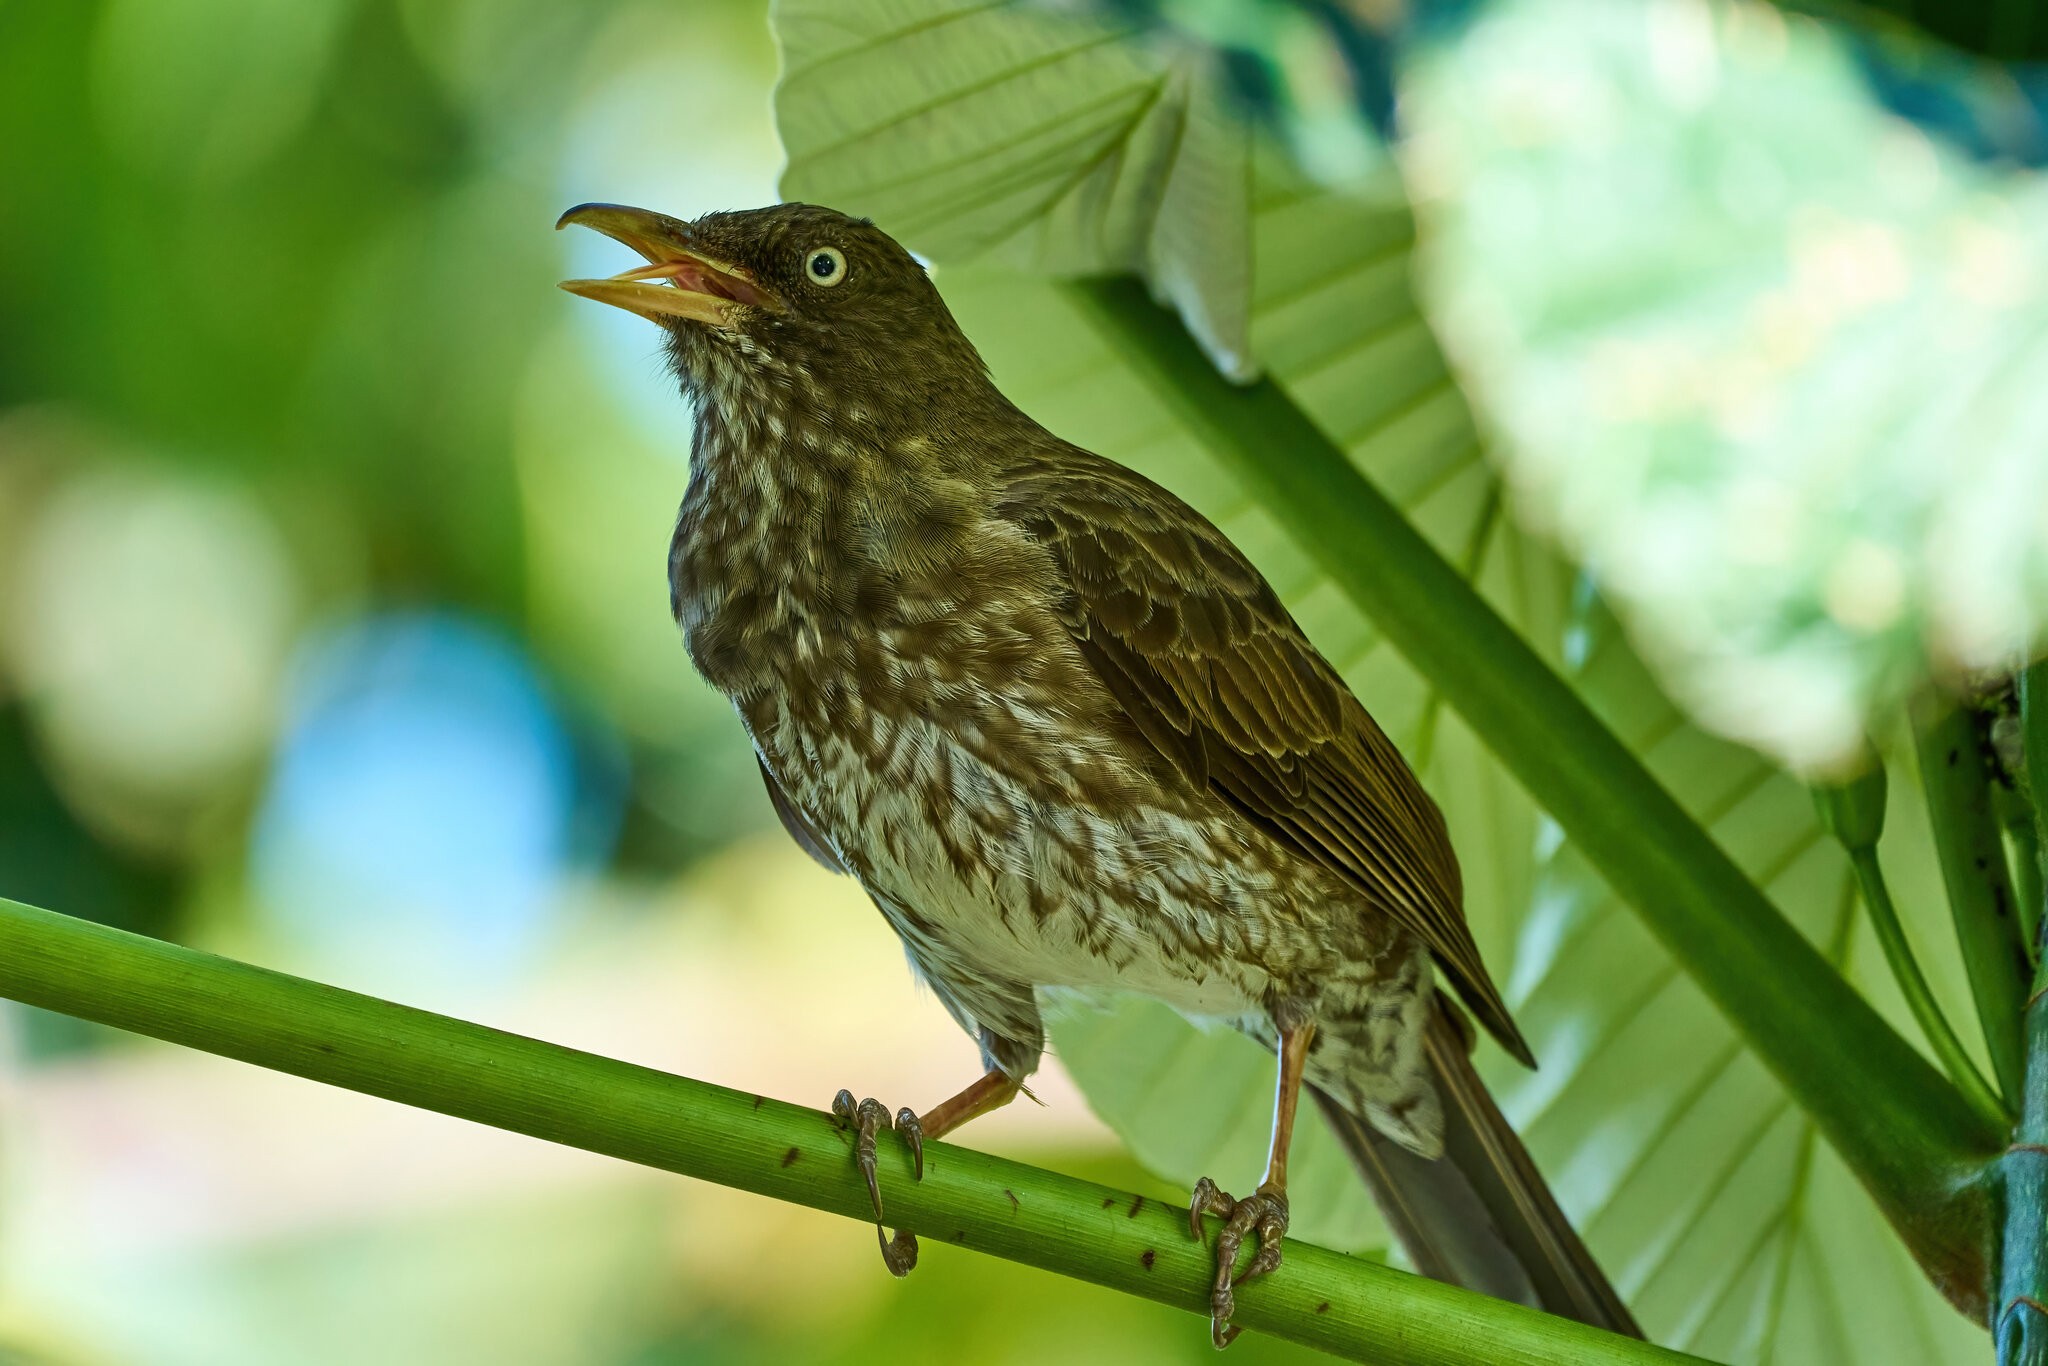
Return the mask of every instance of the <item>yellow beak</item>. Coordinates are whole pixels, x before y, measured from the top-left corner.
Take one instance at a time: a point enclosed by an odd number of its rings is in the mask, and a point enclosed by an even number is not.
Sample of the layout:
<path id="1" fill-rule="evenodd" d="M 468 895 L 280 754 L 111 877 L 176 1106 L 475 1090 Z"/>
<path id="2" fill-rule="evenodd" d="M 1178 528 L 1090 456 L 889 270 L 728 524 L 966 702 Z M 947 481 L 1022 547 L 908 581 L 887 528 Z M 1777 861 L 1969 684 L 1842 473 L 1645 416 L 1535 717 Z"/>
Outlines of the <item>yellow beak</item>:
<path id="1" fill-rule="evenodd" d="M 595 203 L 576 206 L 563 214 L 556 224 L 557 230 L 574 223 L 592 228 L 638 251 L 648 263 L 605 279 L 562 280 L 559 287 L 571 293 L 622 308 L 658 323 L 677 318 L 729 329 L 744 310 L 756 308 L 779 308 L 779 302 L 743 268 L 714 258 L 687 245 L 691 231 L 689 223 L 649 210 L 614 204 Z"/>

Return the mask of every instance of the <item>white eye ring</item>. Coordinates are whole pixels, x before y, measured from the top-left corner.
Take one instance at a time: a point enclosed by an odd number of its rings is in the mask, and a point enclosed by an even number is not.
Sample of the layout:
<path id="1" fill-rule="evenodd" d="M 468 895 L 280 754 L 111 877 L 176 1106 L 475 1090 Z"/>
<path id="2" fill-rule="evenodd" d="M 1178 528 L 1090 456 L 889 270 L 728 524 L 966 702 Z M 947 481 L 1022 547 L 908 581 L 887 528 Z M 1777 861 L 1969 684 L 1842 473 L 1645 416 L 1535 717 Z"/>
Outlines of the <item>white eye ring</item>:
<path id="1" fill-rule="evenodd" d="M 823 287 L 834 287 L 843 282 L 847 275 L 847 266 L 843 254 L 835 248 L 825 246 L 813 248 L 805 253 L 803 271 L 805 277 L 810 283 Z"/>

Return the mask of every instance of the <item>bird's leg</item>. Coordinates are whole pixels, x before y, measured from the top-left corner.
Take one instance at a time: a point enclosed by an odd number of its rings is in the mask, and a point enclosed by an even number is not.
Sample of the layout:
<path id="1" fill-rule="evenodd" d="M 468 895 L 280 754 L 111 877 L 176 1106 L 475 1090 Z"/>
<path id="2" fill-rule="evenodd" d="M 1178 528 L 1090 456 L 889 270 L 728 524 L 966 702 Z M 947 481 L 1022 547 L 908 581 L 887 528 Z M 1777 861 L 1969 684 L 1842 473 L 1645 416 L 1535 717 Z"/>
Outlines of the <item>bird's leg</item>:
<path id="1" fill-rule="evenodd" d="M 1288 1158 L 1305 1064 L 1315 1030 L 1312 1021 L 1280 1029 L 1278 1076 L 1268 1164 L 1265 1177 L 1254 1195 L 1238 1201 L 1224 1192 L 1206 1176 L 1195 1187 L 1190 1208 L 1190 1233 L 1198 1240 L 1202 1238 L 1201 1217 L 1208 1212 L 1226 1219 L 1216 1241 L 1216 1275 L 1212 1290 L 1212 1339 L 1218 1348 L 1227 1347 L 1240 1331 L 1229 1323 L 1234 1310 L 1234 1286 L 1278 1268 L 1282 1258 L 1282 1243 L 1290 1221 L 1286 1191 Z M 1242 1275 L 1232 1275 L 1245 1237 L 1256 1231 L 1259 1248 Z"/>
<path id="2" fill-rule="evenodd" d="M 967 1122 L 1007 1105 L 1024 1089 L 1023 1084 L 999 1068 L 990 1068 L 984 1075 L 958 1093 L 929 1110 L 918 1120 L 925 1138 L 937 1139 Z M 919 1175 L 921 1180 L 922 1170 L 920 1150 Z"/>
<path id="3" fill-rule="evenodd" d="M 915 1235 L 904 1229 L 891 1236 L 884 1227 L 884 1215 L 878 1180 L 877 1142 L 879 1131 L 893 1126 L 886 1106 L 872 1098 L 856 1102 L 850 1090 L 842 1089 L 835 1098 L 831 1110 L 842 1129 L 851 1129 L 855 1134 L 854 1159 L 866 1183 L 874 1211 L 883 1260 L 892 1274 L 902 1278 L 915 1266 L 918 1252 Z M 931 1109 L 921 1118 L 906 1106 L 897 1112 L 893 1124 L 911 1150 L 916 1180 L 922 1180 L 924 1172 L 924 1140 L 940 1137 L 970 1120 L 1009 1103 L 1024 1087 L 999 1068 L 992 1068 L 970 1085 Z"/>

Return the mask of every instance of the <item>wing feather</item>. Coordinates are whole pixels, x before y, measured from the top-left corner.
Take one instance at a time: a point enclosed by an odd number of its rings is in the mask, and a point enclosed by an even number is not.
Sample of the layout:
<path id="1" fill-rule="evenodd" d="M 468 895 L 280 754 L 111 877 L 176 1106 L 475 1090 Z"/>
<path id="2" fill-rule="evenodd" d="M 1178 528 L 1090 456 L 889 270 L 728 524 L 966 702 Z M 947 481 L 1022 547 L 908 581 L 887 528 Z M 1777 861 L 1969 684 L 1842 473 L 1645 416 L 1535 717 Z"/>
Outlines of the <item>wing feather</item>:
<path id="1" fill-rule="evenodd" d="M 1173 495 L 1133 472 L 1073 448 L 1034 465 L 1011 484 L 998 508 L 1051 552 L 1065 581 L 1064 622 L 1078 647 L 1140 734 L 1195 786 L 1206 787 L 1274 838 L 1337 873 L 1424 940 L 1453 987 L 1510 1053 L 1533 1066 L 1530 1053 L 1482 962 L 1463 914 L 1461 879 L 1441 814 L 1394 746 L 1301 631 L 1261 575 L 1221 532 Z"/>
<path id="2" fill-rule="evenodd" d="M 774 809 L 786 831 L 797 844 L 818 863 L 829 871 L 843 874 L 847 871 L 824 837 L 790 799 L 762 757 L 757 753 L 757 758 L 764 783 Z"/>

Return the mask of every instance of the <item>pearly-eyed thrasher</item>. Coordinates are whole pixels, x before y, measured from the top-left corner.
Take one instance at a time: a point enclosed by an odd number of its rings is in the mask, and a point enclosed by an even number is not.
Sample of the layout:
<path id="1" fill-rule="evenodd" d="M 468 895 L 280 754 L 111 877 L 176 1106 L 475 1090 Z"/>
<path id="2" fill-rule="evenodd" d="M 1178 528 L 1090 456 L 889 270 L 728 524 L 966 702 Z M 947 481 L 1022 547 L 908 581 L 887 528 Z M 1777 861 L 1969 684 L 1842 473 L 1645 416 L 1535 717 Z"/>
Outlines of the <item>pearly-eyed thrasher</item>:
<path id="1" fill-rule="evenodd" d="M 1240 1281 L 1276 1268 L 1287 1223 L 1287 1158 L 1299 1091 L 1308 1083 L 1421 1271 L 1627 1332 L 1635 1328 L 1471 1069 L 1469 1028 L 1435 986 L 1435 969 L 1513 1057 L 1534 1064 L 1465 926 L 1458 868 L 1439 812 L 1394 747 L 1238 549 L 1201 515 L 1153 481 L 1054 436 L 1004 398 L 918 261 L 872 223 L 801 203 L 680 220 L 646 210 L 592 203 L 562 215 L 633 247 L 647 263 L 606 280 L 569 280 L 562 288 L 650 318 L 697 413 L 691 470 L 668 560 L 672 607 L 694 664 L 738 709 L 781 822 L 819 863 L 856 876 L 903 941 L 913 967 L 981 1048 L 984 1076 L 921 1116 L 902 1109 L 893 1121 L 916 1149 L 1016 1096 L 1044 1050 L 1039 994 L 1049 988 L 1143 993 L 1198 1019 L 1225 1021 L 1277 1049 L 1279 1078 L 1268 1170 L 1256 1193 L 1236 1201 L 1203 1179 L 1189 1215 L 1222 1214 L 1211 1315 L 1218 1345 L 1229 1341 L 1234 1267 L 1248 1235 L 1259 1245 Z M 843 1091 L 836 1101 L 883 1225 L 874 1146 L 888 1110 Z M 915 1262 L 915 1238 L 877 1234 L 897 1275 Z"/>

